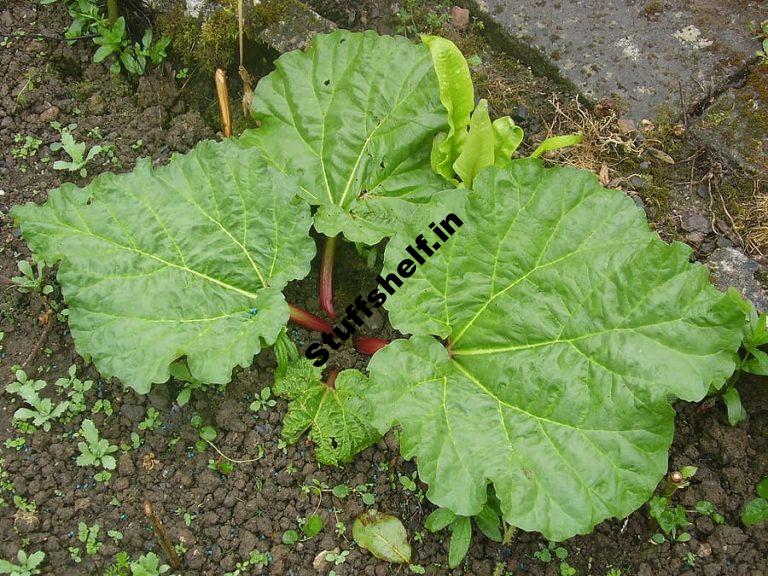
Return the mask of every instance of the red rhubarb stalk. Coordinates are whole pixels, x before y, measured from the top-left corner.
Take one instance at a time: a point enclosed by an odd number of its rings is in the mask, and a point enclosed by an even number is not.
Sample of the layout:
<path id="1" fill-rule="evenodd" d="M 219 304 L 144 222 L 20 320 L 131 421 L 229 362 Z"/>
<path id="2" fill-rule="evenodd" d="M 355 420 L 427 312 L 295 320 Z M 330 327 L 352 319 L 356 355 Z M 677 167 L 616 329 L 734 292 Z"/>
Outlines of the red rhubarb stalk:
<path id="1" fill-rule="evenodd" d="M 338 375 L 339 371 L 335 369 L 331 369 L 329 373 L 328 377 L 325 383 L 326 387 L 330 389 L 334 389 L 335 387 L 335 382 Z"/>
<path id="2" fill-rule="evenodd" d="M 320 303 L 322 308 L 333 322 L 336 318 L 336 314 L 333 305 L 333 272 L 336 248 L 338 237 L 326 237 L 322 257 L 320 275 Z"/>
<path id="3" fill-rule="evenodd" d="M 361 336 L 355 340 L 355 347 L 356 351 L 362 354 L 371 356 L 390 342 L 388 340 L 372 337 Z"/>
<path id="4" fill-rule="evenodd" d="M 289 304 L 291 321 L 309 330 L 327 333 L 329 333 L 333 330 L 331 324 L 324 320 L 294 305 Z"/>

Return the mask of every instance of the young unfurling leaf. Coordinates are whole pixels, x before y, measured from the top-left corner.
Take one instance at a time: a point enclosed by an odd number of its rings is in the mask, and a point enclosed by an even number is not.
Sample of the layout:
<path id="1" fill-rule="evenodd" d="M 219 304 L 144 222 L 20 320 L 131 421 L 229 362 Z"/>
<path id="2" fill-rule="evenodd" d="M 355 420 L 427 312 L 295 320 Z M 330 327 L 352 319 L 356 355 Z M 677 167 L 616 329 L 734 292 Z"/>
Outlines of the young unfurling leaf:
<path id="1" fill-rule="evenodd" d="M 315 445 L 316 457 L 321 464 L 338 465 L 350 461 L 354 455 L 376 442 L 380 437 L 370 423 L 370 409 L 363 396 L 368 381 L 366 376 L 356 370 L 345 370 L 325 383 L 321 378 L 322 370 L 314 366 L 310 360 L 299 356 L 295 347 L 284 334 L 278 342 L 277 353 L 279 363 L 275 375 L 274 393 L 290 401 L 283 423 L 283 437 L 289 443 L 294 443 L 308 430 L 309 438 Z"/>

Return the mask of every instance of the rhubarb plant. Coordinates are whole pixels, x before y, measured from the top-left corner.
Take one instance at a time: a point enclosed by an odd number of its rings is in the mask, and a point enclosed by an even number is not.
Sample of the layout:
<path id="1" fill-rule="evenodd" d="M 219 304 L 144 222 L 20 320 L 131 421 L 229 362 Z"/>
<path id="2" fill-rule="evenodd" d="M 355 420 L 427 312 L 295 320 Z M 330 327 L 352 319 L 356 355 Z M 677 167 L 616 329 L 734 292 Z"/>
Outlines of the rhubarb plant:
<path id="1" fill-rule="evenodd" d="M 283 422 L 283 439 L 292 445 L 306 432 L 315 446 L 316 457 L 321 464 L 336 465 L 349 462 L 353 456 L 378 441 L 380 437 L 370 423 L 370 409 L 364 395 L 367 382 L 366 376 L 357 370 L 345 370 L 337 374 L 333 371 L 326 382 L 322 381 L 322 369 L 314 366 L 311 361 L 300 355 L 295 345 L 284 333 L 278 340 L 275 347 L 278 364 L 275 374 L 274 394 L 289 400 L 289 407 Z"/>
<path id="2" fill-rule="evenodd" d="M 280 290 L 291 280 L 305 277 L 316 249 L 308 234 L 311 223 L 308 205 L 293 195 L 273 173 L 260 150 L 231 140 L 218 143 L 204 142 L 186 155 L 175 157 L 168 165 L 153 169 L 148 161 L 142 161 L 132 173 L 122 175 L 102 174 L 84 189 L 68 184 L 50 193 L 45 206 L 28 205 L 15 207 L 12 214 L 34 254 L 49 265 L 59 263 L 58 280 L 69 309 L 69 323 L 79 354 L 90 355 L 103 376 L 115 376 L 142 394 L 153 384 L 168 380 L 173 362 L 184 356 L 192 378 L 209 383 L 227 383 L 235 365 L 248 366 L 263 346 L 272 344 L 288 320 L 290 310 Z"/>
<path id="3" fill-rule="evenodd" d="M 273 167 L 288 176 L 304 198 L 317 208 L 314 218 L 315 229 L 330 238 L 341 234 L 349 241 L 374 244 L 391 235 L 435 192 L 442 190 L 444 183 L 433 172 L 430 165 L 430 146 L 434 136 L 446 126 L 446 114 L 439 97 L 439 89 L 429 50 L 402 37 L 381 36 L 372 31 L 357 33 L 340 30 L 329 34 L 315 36 L 309 50 L 285 53 L 275 63 L 276 70 L 260 81 L 252 98 L 252 114 L 261 124 L 260 129 L 243 134 L 243 141 L 263 148 Z"/>
<path id="4" fill-rule="evenodd" d="M 593 174 L 568 168 L 545 169 L 538 159 L 520 159 L 479 172 L 462 208 L 452 206 L 465 225 L 385 303 L 394 328 L 413 337 L 392 342 L 371 359 L 369 398 L 375 426 L 382 433 L 399 423 L 402 456 L 416 458 L 420 479 L 429 485 L 428 499 L 460 516 L 478 515 L 487 501 L 487 484 L 492 483 L 507 523 L 558 540 L 589 531 L 603 519 L 628 515 L 646 501 L 665 472 L 675 419 L 669 398 L 699 401 L 711 386 L 720 387 L 733 371 L 745 315 L 733 298 L 712 288 L 705 268 L 689 261 L 691 250 L 682 243 L 665 244 L 649 228 L 643 212 L 623 192 L 603 189 Z M 413 232 L 391 240 L 385 254 L 384 274 L 402 260 Z"/>
<path id="5" fill-rule="evenodd" d="M 261 125 L 258 130 L 246 132 L 242 141 L 263 149 L 272 166 L 287 177 L 305 200 L 317 208 L 314 217 L 314 228 L 328 238 L 323 254 L 320 299 L 323 308 L 331 319 L 335 318 L 332 300 L 332 273 L 337 237 L 370 245 L 392 235 L 421 208 L 428 205 L 432 195 L 446 187 L 441 178 L 432 171 L 430 164 L 430 145 L 436 134 L 446 127 L 446 113 L 440 101 L 438 83 L 428 48 L 399 37 L 381 36 L 372 31 L 357 33 L 340 30 L 326 35 L 316 35 L 307 52 L 295 51 L 284 54 L 275 62 L 276 70 L 260 81 L 252 98 L 252 115 Z"/>
<path id="6" fill-rule="evenodd" d="M 436 36 L 422 35 L 421 40 L 429 48 L 439 83 L 440 99 L 448 115 L 449 132 L 439 132 L 433 140 L 430 160 L 433 170 L 452 183 L 462 187 L 471 188 L 475 176 L 484 168 L 495 165 L 502 166 L 510 160 L 522 142 L 524 135 L 523 130 L 507 115 L 491 122 L 487 100 L 481 99 L 475 107 L 474 90 L 468 64 L 458 47 L 450 40 Z M 550 137 L 541 143 L 530 156 L 537 157 L 545 152 L 578 144 L 582 139 L 580 134 Z"/>

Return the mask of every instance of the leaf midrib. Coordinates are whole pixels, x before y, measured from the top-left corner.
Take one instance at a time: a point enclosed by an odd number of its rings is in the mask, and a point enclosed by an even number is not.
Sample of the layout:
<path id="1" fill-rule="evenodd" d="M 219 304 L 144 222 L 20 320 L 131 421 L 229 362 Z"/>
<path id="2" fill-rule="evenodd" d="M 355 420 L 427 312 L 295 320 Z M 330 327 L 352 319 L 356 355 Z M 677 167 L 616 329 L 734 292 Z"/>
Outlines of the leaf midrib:
<path id="1" fill-rule="evenodd" d="M 97 234 L 90 229 L 86 231 L 71 225 L 61 220 L 57 215 L 58 222 L 63 226 L 82 236 L 95 238 L 124 250 L 138 254 L 145 257 L 153 259 L 169 267 L 175 268 L 194 275 L 227 289 L 252 299 L 257 299 L 259 294 L 242 289 L 220 280 L 207 275 L 194 269 L 171 262 L 158 256 L 133 247 L 122 244 L 112 239 Z M 87 222 L 81 218 L 87 227 Z"/>

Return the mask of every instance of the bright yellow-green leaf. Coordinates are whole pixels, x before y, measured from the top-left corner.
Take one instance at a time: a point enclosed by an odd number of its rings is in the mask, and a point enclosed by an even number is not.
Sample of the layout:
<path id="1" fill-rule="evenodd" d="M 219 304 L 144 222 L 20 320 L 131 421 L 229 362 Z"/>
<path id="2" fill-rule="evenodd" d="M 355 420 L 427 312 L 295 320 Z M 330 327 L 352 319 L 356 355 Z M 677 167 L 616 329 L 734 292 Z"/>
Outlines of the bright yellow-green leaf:
<path id="1" fill-rule="evenodd" d="M 578 145 L 583 139 L 583 134 L 576 134 L 555 136 L 545 139 L 534 151 L 530 156 L 532 158 L 536 158 L 542 155 L 543 153 L 558 149 Z"/>
<path id="2" fill-rule="evenodd" d="M 449 132 L 437 135 L 433 143 L 431 161 L 433 170 L 449 180 L 453 179 L 453 164 L 461 152 L 467 137 L 466 131 L 474 105 L 474 89 L 468 65 L 463 55 L 456 45 L 448 39 L 436 36 L 422 35 L 421 40 L 430 50 L 439 85 L 440 100 L 448 113 Z"/>
<path id="3" fill-rule="evenodd" d="M 495 155 L 495 165 L 502 166 L 505 162 L 509 161 L 514 153 L 520 145 L 524 137 L 524 133 L 521 127 L 517 126 L 513 120 L 508 116 L 504 116 L 493 121 L 492 127 L 493 127 Z"/>
<path id="4" fill-rule="evenodd" d="M 459 156 L 452 167 L 466 188 L 471 188 L 474 178 L 482 169 L 494 165 L 495 157 L 494 131 L 490 120 L 487 101 L 483 99 L 478 104 L 471 117 L 469 133 Z"/>

